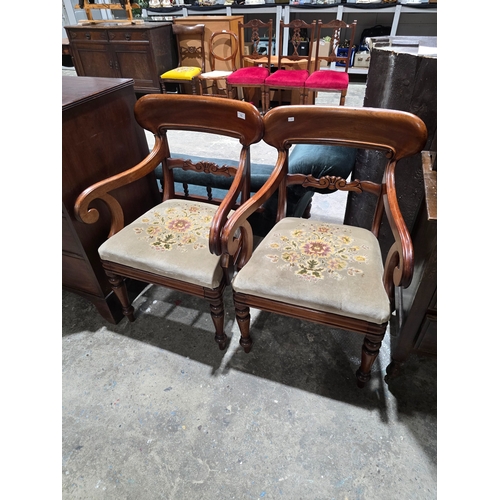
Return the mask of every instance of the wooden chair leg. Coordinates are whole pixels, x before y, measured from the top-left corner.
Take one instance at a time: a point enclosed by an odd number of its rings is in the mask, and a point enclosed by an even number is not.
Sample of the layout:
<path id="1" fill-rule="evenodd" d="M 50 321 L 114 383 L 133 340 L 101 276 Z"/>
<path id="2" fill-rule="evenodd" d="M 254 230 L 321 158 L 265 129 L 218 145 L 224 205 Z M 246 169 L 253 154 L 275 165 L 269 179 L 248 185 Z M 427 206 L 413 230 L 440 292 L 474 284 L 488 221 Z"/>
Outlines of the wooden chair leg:
<path id="1" fill-rule="evenodd" d="M 340 106 L 344 106 L 345 105 L 345 101 L 347 90 L 343 90 L 341 93 L 340 102 Z"/>
<path id="2" fill-rule="evenodd" d="M 264 115 L 269 111 L 270 105 L 270 93 L 269 89 L 265 88 L 264 87 L 261 91 L 262 110 L 262 114 Z"/>
<path id="3" fill-rule="evenodd" d="M 380 338 L 367 335 L 366 334 L 362 348 L 361 364 L 356 373 L 358 387 L 363 388 L 368 381 L 370 380 L 372 367 L 379 353 L 383 336 Z"/>
<path id="4" fill-rule="evenodd" d="M 205 296 L 209 302 L 212 320 L 216 331 L 214 339 L 219 346 L 220 351 L 226 349 L 227 337 L 224 331 L 224 316 L 223 291 L 223 290 L 205 291 Z"/>
<path id="5" fill-rule="evenodd" d="M 249 307 L 241 304 L 237 302 L 237 298 L 235 296 L 234 300 L 235 308 L 235 312 L 236 318 L 241 334 L 239 343 L 244 349 L 245 353 L 249 353 L 251 349 L 253 342 L 249 330 L 250 322 L 250 318 Z"/>
<path id="6" fill-rule="evenodd" d="M 115 294 L 118 298 L 122 307 L 122 312 L 128 319 L 131 322 L 135 321 L 134 311 L 134 307 L 130 303 L 126 287 L 124 281 L 123 277 L 117 275 L 109 271 L 105 271 L 112 288 Z"/>

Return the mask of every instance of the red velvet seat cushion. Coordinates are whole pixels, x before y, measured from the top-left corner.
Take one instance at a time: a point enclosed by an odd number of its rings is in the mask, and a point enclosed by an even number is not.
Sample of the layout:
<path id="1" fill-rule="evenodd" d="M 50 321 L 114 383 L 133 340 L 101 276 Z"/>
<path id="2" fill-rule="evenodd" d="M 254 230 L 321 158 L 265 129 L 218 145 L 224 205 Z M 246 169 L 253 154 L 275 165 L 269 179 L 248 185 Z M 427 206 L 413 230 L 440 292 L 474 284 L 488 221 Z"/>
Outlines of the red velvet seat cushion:
<path id="1" fill-rule="evenodd" d="M 268 69 L 264 67 L 245 67 L 239 69 L 231 74 L 227 79 L 227 83 L 234 85 L 241 84 L 263 84 L 265 80 L 269 75 Z"/>
<path id="2" fill-rule="evenodd" d="M 281 69 L 276 71 L 267 78 L 265 82 L 266 86 L 273 87 L 298 87 L 303 86 L 309 75 L 308 70 L 285 70 Z"/>
<path id="3" fill-rule="evenodd" d="M 348 74 L 344 72 L 339 72 L 332 70 L 319 70 L 312 73 L 307 80 L 305 84 L 306 88 L 322 89 L 343 90 L 348 88 L 349 80 Z"/>

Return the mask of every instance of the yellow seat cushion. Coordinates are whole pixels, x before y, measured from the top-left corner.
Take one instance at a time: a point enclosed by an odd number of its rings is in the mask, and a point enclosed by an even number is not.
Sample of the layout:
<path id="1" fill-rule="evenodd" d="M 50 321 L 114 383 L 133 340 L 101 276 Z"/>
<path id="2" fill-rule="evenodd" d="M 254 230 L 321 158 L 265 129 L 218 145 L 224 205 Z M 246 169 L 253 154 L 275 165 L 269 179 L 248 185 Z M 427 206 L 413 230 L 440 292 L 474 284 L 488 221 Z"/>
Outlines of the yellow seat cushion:
<path id="1" fill-rule="evenodd" d="M 197 67 L 180 67 L 173 69 L 166 72 L 161 75 L 161 79 L 185 80 L 190 80 L 194 77 L 198 76 L 202 72 L 201 68 Z"/>

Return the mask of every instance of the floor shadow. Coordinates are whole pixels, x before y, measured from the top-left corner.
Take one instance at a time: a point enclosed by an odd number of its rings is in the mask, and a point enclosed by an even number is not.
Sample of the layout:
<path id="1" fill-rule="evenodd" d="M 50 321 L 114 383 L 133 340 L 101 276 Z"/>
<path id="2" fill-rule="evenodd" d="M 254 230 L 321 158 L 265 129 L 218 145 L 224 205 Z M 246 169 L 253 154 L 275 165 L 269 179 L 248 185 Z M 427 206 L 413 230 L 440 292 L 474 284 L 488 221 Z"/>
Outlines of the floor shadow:
<path id="1" fill-rule="evenodd" d="M 251 330 L 254 342 L 252 351 L 247 355 L 238 344 L 239 332 L 233 315 L 231 291 L 226 289 L 226 334 L 232 338 L 227 351 L 220 351 L 214 340 L 214 331 L 207 303 L 201 299 L 171 290 L 153 286 L 148 289 L 134 301 L 137 320 L 131 324 L 125 319 L 116 325 L 110 324 L 99 315 L 93 305 L 77 295 L 63 291 L 62 335 L 66 336 L 84 331 L 98 331 L 102 328 L 186 357 L 211 367 L 214 375 L 233 369 L 305 391 L 368 409 L 377 409 L 382 421 L 387 421 L 387 404 L 383 378 L 386 368 L 379 363 L 375 363 L 372 379 L 362 391 L 356 387 L 355 371 L 359 367 L 362 339 L 361 335 L 252 309 L 252 325 Z M 425 410 L 419 402 L 408 397 L 402 404 L 408 412 Z"/>

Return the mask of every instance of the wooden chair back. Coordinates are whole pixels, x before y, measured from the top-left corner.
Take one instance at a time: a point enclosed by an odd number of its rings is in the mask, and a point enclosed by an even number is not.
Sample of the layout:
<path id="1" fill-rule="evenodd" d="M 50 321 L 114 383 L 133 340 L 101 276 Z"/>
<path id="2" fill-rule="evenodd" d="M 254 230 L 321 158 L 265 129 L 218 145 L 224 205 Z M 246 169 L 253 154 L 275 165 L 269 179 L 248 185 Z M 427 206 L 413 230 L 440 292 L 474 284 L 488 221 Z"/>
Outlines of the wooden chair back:
<path id="1" fill-rule="evenodd" d="M 277 69 L 305 69 L 310 73 L 313 69 L 313 51 L 314 41 L 316 37 L 316 21 L 308 23 L 300 19 L 295 19 L 286 24 L 282 19 L 280 22 L 280 34 L 278 58 Z M 289 30 L 289 36 L 285 37 L 285 30 Z M 288 40 L 288 47 L 284 46 L 286 37 Z"/>
<path id="2" fill-rule="evenodd" d="M 192 26 L 187 26 L 173 23 L 172 30 L 176 38 L 178 57 L 178 66 L 199 66 L 205 73 L 205 47 L 204 43 L 205 25 L 199 24 Z"/>
<path id="3" fill-rule="evenodd" d="M 317 27 L 317 33 L 314 54 L 314 71 L 320 70 L 321 61 L 325 61 L 331 66 L 336 65 L 337 62 L 341 63 L 344 67 L 345 72 L 348 72 L 349 66 L 351 59 L 356 31 L 357 21 L 355 20 L 349 24 L 340 20 L 333 20 L 327 23 L 318 20 Z M 328 51 L 326 55 L 320 53 L 320 43 L 325 37 L 329 37 L 328 47 Z M 343 37 L 348 41 L 348 50 L 346 54 L 339 54 L 337 53 L 342 41 Z"/>
<path id="4" fill-rule="evenodd" d="M 214 31 L 211 36 L 209 42 L 209 60 L 210 66 L 209 71 L 222 70 L 236 71 L 236 60 L 239 53 L 239 39 L 236 34 L 228 30 L 222 30 L 218 31 Z M 223 64 L 219 69 L 217 61 L 230 64 Z"/>
<path id="5" fill-rule="evenodd" d="M 240 53 L 240 68 L 250 65 L 251 66 L 259 64 L 270 69 L 271 65 L 272 48 L 273 44 L 273 20 L 269 18 L 269 21 L 265 22 L 258 19 L 252 19 L 245 23 L 238 22 L 238 32 L 242 48 L 246 45 L 249 49 L 247 54 L 244 49 Z"/>
<path id="6" fill-rule="evenodd" d="M 377 237 L 384 210 L 390 223 L 396 242 L 388 259 L 392 261 L 387 283 L 391 287 L 392 272 L 396 272 L 395 262 L 402 267 L 398 271 L 401 283 L 409 283 L 413 270 L 413 259 L 404 259 L 412 254 L 411 240 L 399 208 L 395 188 L 395 164 L 401 159 L 421 152 L 427 139 L 427 130 L 423 121 L 411 113 L 386 109 L 331 107 L 312 105 L 293 105 L 274 108 L 264 115 L 264 141 L 277 150 L 278 156 L 274 170 L 265 184 L 239 211 L 225 230 L 224 241 L 230 241 L 240 222 L 269 199 L 278 188 L 277 222 L 286 216 L 286 190 L 288 186 L 294 185 L 331 191 L 346 191 L 354 193 L 369 193 L 377 197 L 372 222 L 371 230 Z M 381 182 L 354 179 L 349 182 L 345 179 L 333 176 L 317 178 L 309 174 L 288 174 L 288 160 L 290 147 L 295 144 L 309 144 L 353 147 L 359 149 L 380 150 L 387 158 L 384 175 Z"/>

